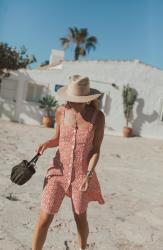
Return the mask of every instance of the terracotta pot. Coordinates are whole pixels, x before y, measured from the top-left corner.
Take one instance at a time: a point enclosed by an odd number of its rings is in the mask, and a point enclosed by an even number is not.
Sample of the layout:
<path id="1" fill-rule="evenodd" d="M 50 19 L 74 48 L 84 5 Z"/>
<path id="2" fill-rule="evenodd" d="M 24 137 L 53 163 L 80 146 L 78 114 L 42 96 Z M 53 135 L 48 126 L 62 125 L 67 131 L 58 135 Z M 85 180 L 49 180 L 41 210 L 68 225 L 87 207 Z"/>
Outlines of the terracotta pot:
<path id="1" fill-rule="evenodd" d="M 126 127 L 124 127 L 123 130 L 123 136 L 126 137 L 131 137 L 132 135 L 132 130 L 133 132 L 132 128 Z"/>
<path id="2" fill-rule="evenodd" d="M 52 127 L 53 125 L 53 117 L 51 116 L 43 116 L 42 120 L 42 124 L 46 127 Z"/>

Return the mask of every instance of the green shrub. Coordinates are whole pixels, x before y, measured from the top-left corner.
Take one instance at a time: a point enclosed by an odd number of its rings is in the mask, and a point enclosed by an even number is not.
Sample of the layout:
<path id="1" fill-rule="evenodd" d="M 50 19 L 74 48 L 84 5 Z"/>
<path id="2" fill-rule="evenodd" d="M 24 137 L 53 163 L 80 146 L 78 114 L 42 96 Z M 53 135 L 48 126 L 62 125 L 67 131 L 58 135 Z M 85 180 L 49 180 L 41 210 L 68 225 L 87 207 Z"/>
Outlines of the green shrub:
<path id="1" fill-rule="evenodd" d="M 46 114 L 46 116 L 50 116 L 51 114 L 51 112 L 55 112 L 56 108 L 58 107 L 58 103 L 54 96 L 48 95 L 47 95 L 44 97 L 40 100 L 39 99 L 40 106 L 39 106 L 40 108 L 45 110 Z"/>
<path id="2" fill-rule="evenodd" d="M 129 86 L 131 85 L 128 84 L 123 86 L 122 94 L 123 100 L 123 106 L 124 114 L 126 121 L 126 125 L 128 128 L 128 124 L 131 120 L 131 117 L 133 109 L 134 104 L 137 98 L 137 93 L 135 89 Z"/>

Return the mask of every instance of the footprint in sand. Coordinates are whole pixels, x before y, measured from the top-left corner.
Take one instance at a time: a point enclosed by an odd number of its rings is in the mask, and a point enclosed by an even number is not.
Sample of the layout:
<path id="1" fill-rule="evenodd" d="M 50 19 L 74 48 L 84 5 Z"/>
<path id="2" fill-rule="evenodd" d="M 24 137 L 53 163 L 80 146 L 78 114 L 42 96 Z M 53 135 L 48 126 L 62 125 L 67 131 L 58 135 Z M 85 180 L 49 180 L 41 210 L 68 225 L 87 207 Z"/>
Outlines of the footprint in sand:
<path id="1" fill-rule="evenodd" d="M 72 241 L 68 240 L 70 241 L 65 240 L 64 243 L 64 244 L 66 248 L 65 250 L 70 250 L 69 245 L 68 247 L 68 242 L 71 244 Z"/>
<path id="2" fill-rule="evenodd" d="M 6 198 L 12 201 L 20 201 L 20 199 L 19 199 L 11 193 L 9 195 L 5 196 Z"/>
<path id="3" fill-rule="evenodd" d="M 116 219 L 122 221 L 120 222 L 125 222 L 125 218 L 120 216 L 115 217 Z"/>
<path id="4" fill-rule="evenodd" d="M 89 250 L 93 250 L 95 246 L 95 242 L 93 242 L 86 245 L 86 246 Z"/>

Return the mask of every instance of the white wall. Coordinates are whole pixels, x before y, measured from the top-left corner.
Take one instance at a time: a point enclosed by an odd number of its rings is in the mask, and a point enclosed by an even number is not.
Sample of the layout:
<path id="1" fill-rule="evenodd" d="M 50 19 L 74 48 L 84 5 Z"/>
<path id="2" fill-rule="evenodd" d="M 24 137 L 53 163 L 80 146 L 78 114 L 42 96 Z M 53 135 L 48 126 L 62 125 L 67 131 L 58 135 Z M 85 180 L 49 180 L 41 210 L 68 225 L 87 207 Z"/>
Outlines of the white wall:
<path id="1" fill-rule="evenodd" d="M 16 95 L 17 89 L 18 80 L 8 79 L 9 78 L 4 78 L 2 82 L 1 81 L 1 86 L 0 97 L 8 100 L 14 101 L 16 99 Z"/>
<path id="2" fill-rule="evenodd" d="M 9 121 L 13 121 L 15 116 L 15 102 L 11 101 L 13 100 L 8 100 L 0 98 L 0 119 L 6 120 Z"/>
<path id="3" fill-rule="evenodd" d="M 21 123 L 35 125 L 40 125 L 42 122 L 43 111 L 40 109 L 38 104 L 33 102 L 22 101 L 21 106 L 21 112 L 19 116 L 19 122 Z"/>
<path id="4" fill-rule="evenodd" d="M 40 110 L 38 100 L 42 97 L 40 96 L 46 94 L 47 90 L 46 86 L 42 85 L 32 84 L 30 83 L 28 78 L 25 73 L 25 71 L 21 72 L 17 71 L 11 73 L 10 77 L 6 78 L 2 80 L 0 95 L 0 119 L 19 122 L 27 124 L 40 125 L 42 122 L 43 110 Z M 30 89 L 31 85 L 34 86 L 34 91 L 31 93 Z"/>
<path id="5" fill-rule="evenodd" d="M 134 120 L 133 125 L 134 133 L 146 137 L 163 138 L 163 122 L 159 122 L 160 102 L 163 96 L 163 71 L 136 61 L 83 61 L 79 62 L 69 61 L 65 61 L 63 65 L 62 69 L 56 69 L 36 70 L 28 71 L 29 76 L 36 81 L 40 81 L 47 82 L 51 87 L 52 92 L 55 84 L 66 84 L 67 82 L 68 76 L 75 74 L 80 74 L 88 76 L 92 80 L 99 81 L 99 83 L 92 81 L 90 85 L 110 95 L 107 98 L 108 100 L 104 109 L 106 117 L 106 133 L 120 135 L 122 134 L 122 129 L 125 123 L 123 111 L 121 91 L 114 89 L 109 83 L 115 83 L 122 89 L 123 85 L 128 83 L 138 91 L 138 99 L 134 108 Z M 107 84 L 101 83 L 100 81 L 109 82 Z"/>
<path id="6" fill-rule="evenodd" d="M 18 74 L 17 78 L 22 81 L 24 76 L 24 83 L 29 81 L 46 86 L 50 89 L 52 94 L 54 94 L 54 84 L 66 84 L 69 76 L 75 74 L 79 74 L 87 76 L 91 79 L 91 86 L 98 89 L 106 94 L 106 101 L 103 109 L 106 119 L 106 126 L 105 133 L 117 135 L 122 135 L 122 131 L 125 121 L 123 113 L 122 98 L 122 89 L 123 85 L 128 83 L 138 91 L 138 98 L 135 106 L 134 107 L 134 120 L 133 125 L 134 133 L 142 136 L 163 139 L 163 122 L 159 121 L 160 103 L 163 98 L 163 71 L 136 61 L 76 61 L 78 62 L 70 61 L 66 61 L 62 63 L 62 67 L 52 68 L 48 67 L 40 69 L 28 70 L 21 72 L 21 76 Z M 25 123 L 39 123 L 41 114 L 39 109 L 36 106 L 31 109 L 31 113 L 28 111 L 30 110 L 29 103 L 22 104 L 21 99 L 19 105 L 21 107 L 19 116 L 21 121 Z M 121 89 L 119 90 L 112 87 L 110 83 L 114 83 Z"/>

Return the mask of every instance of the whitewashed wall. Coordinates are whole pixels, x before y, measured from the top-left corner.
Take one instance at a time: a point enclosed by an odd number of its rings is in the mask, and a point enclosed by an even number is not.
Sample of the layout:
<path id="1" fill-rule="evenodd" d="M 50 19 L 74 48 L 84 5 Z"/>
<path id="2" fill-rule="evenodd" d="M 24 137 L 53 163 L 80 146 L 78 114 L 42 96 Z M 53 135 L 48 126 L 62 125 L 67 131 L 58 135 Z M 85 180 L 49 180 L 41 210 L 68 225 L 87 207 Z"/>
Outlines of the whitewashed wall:
<path id="1" fill-rule="evenodd" d="M 25 79 L 22 81 L 26 82 L 31 81 L 37 84 L 45 85 L 50 88 L 52 95 L 54 92 L 54 88 L 55 84 L 66 84 L 69 76 L 75 74 L 79 74 L 87 76 L 91 79 L 91 86 L 98 89 L 103 92 L 105 92 L 105 100 L 103 108 L 106 119 L 106 125 L 105 134 L 122 135 L 122 131 L 125 121 L 123 113 L 122 98 L 122 92 L 121 92 L 123 85 L 128 83 L 138 91 L 138 98 L 134 110 L 134 120 L 133 124 L 134 134 L 142 136 L 163 139 L 163 122 L 159 121 L 160 104 L 163 99 L 163 71 L 136 61 L 82 61 L 78 62 L 70 61 L 65 61 L 60 66 L 48 68 L 47 66 L 41 69 L 28 70 L 21 72 L 21 76 L 17 79 Z M 26 123 L 38 124 L 40 123 L 41 115 L 40 111 L 35 105 L 35 111 L 32 111 L 30 117 L 30 112 L 24 112 L 31 109 L 27 106 L 30 104 L 19 102 L 21 103 L 21 107 L 18 121 Z M 114 83 L 121 89 L 119 90 L 114 88 L 109 84 Z M 107 82 L 107 84 L 102 82 L 100 81 Z"/>
<path id="2" fill-rule="evenodd" d="M 49 83 L 53 92 L 54 84 L 66 84 L 69 75 L 80 74 L 87 76 L 92 80 L 100 81 L 99 82 L 100 83 L 92 81 L 91 86 L 99 89 L 107 94 L 107 100 L 105 104 L 104 110 L 106 117 L 106 133 L 120 135 L 122 135 L 122 129 L 125 123 L 123 112 L 122 99 L 122 93 L 111 86 L 109 83 L 115 83 L 122 90 L 123 85 L 128 83 L 138 91 L 138 99 L 134 108 L 134 120 L 133 125 L 134 133 L 146 137 L 163 138 L 163 122 L 159 121 L 160 103 L 163 96 L 163 71 L 145 64 L 135 61 L 83 61 L 79 62 L 69 61 L 65 61 L 61 69 L 56 69 L 36 70 L 28 71 L 29 76 L 36 81 L 40 81 Z M 100 82 L 101 81 L 108 82 L 108 85 Z"/>
<path id="3" fill-rule="evenodd" d="M 39 108 L 39 103 L 37 102 L 32 101 L 34 100 L 38 100 L 41 95 L 45 95 L 45 94 L 50 91 L 43 85 L 36 85 L 35 83 L 31 84 L 32 83 L 28 80 L 32 81 L 26 75 L 24 69 L 22 72 L 20 71 L 15 72 L 8 78 L 3 79 L 1 84 L 0 99 L 0 119 L 19 122 L 22 123 L 26 124 L 39 125 L 42 123 L 43 110 Z M 33 93 L 30 93 L 32 89 Z"/>
<path id="4" fill-rule="evenodd" d="M 10 121 L 14 121 L 15 113 L 15 102 L 11 101 L 12 100 L 7 100 L 0 98 L 0 118 L 4 120 Z"/>

